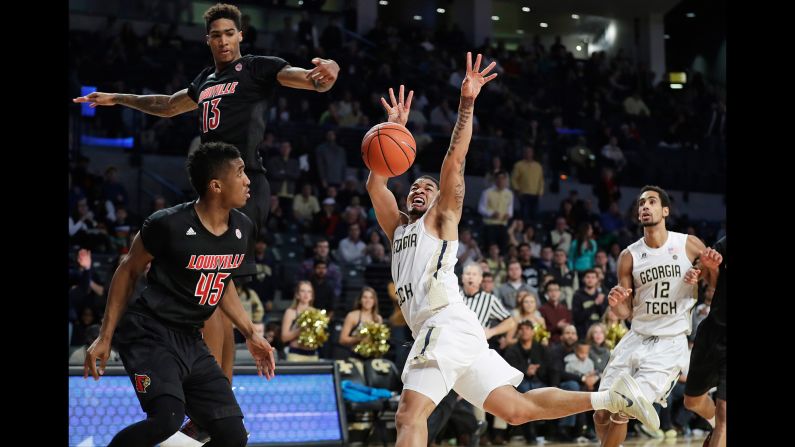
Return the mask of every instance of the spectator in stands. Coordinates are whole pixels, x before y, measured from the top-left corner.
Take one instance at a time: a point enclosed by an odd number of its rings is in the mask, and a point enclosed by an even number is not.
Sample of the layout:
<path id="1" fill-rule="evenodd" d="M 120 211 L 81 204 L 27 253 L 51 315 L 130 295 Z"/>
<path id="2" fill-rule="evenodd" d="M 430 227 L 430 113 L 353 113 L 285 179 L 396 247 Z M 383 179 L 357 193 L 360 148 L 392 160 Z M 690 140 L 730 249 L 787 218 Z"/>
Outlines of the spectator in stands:
<path id="1" fill-rule="evenodd" d="M 621 172 L 626 165 L 627 161 L 621 149 L 618 145 L 618 140 L 616 136 L 611 136 L 608 144 L 601 149 L 601 157 L 603 158 L 605 166 L 615 169 L 616 172 Z"/>
<path id="2" fill-rule="evenodd" d="M 305 10 L 301 12 L 301 19 L 298 24 L 297 29 L 297 36 L 299 45 L 304 46 L 309 53 L 314 53 L 315 49 L 318 45 L 318 35 L 317 30 L 312 20 L 308 11 Z"/>
<path id="3" fill-rule="evenodd" d="M 294 218 L 305 232 L 310 229 L 315 216 L 320 212 L 320 206 L 317 197 L 312 194 L 312 185 L 309 183 L 304 183 L 301 189 L 301 194 L 295 196 L 293 200 L 292 209 Z"/>
<path id="4" fill-rule="evenodd" d="M 565 367 L 565 357 L 574 352 L 577 341 L 577 334 L 576 329 L 573 325 L 569 324 L 563 327 L 559 337 L 559 342 L 552 343 L 549 348 L 549 385 L 572 391 L 580 391 L 580 385 L 584 382 L 582 375 L 566 372 Z M 556 439 L 560 442 L 570 442 L 575 439 L 572 432 L 576 422 L 575 416 L 571 416 L 559 419 Z"/>
<path id="5" fill-rule="evenodd" d="M 567 253 L 560 249 L 554 251 L 553 260 L 553 267 L 550 272 L 556 282 L 560 285 L 563 296 L 562 301 L 568 303 L 572 302 L 574 292 L 577 287 L 579 282 L 576 273 L 568 267 L 568 258 Z"/>
<path id="6" fill-rule="evenodd" d="M 340 305 L 339 295 L 335 294 L 334 288 L 328 277 L 328 261 L 317 257 L 314 262 L 313 273 L 310 280 L 314 293 L 315 299 L 313 305 L 315 308 L 326 311 L 329 318 L 333 318 L 335 312 Z"/>
<path id="7" fill-rule="evenodd" d="M 124 206 L 118 206 L 115 211 L 115 221 L 108 223 L 110 231 L 109 237 L 114 251 L 121 253 L 126 253 L 129 249 L 129 240 L 131 235 L 134 235 L 138 228 L 137 223 L 133 224 L 132 220 L 128 215 L 127 208 Z"/>
<path id="8" fill-rule="evenodd" d="M 457 113 L 451 109 L 447 100 L 448 99 L 442 99 L 437 106 L 432 109 L 430 116 L 430 124 L 436 128 L 439 133 L 449 134 L 455 124 L 457 117 Z"/>
<path id="9" fill-rule="evenodd" d="M 386 249 L 381 243 L 370 246 L 368 246 L 367 251 L 366 264 L 387 264 L 391 262 L 390 256 L 386 253 Z"/>
<path id="10" fill-rule="evenodd" d="M 545 292 L 546 302 L 539 309 L 539 311 L 545 319 L 546 326 L 550 332 L 550 341 L 554 343 L 560 339 L 563 329 L 567 326 L 572 325 L 572 318 L 571 311 L 560 300 L 561 295 L 560 286 L 556 281 L 551 281 L 546 286 Z"/>
<path id="11" fill-rule="evenodd" d="M 373 288 L 365 286 L 357 298 L 352 310 L 346 314 L 340 335 L 339 343 L 345 346 L 352 347 L 362 341 L 362 337 L 358 335 L 358 331 L 368 322 L 383 323 L 383 318 L 379 313 L 377 293 Z"/>
<path id="12" fill-rule="evenodd" d="M 86 341 L 86 332 L 89 327 L 98 323 L 94 311 L 91 307 L 87 306 L 80 310 L 80 317 L 74 327 L 71 342 L 71 346 L 83 346 Z"/>
<path id="13" fill-rule="evenodd" d="M 280 123 L 290 123 L 290 111 L 288 107 L 287 99 L 284 97 L 279 97 L 276 104 L 272 106 L 269 112 L 268 119 L 269 124 L 277 125 Z"/>
<path id="14" fill-rule="evenodd" d="M 639 91 L 635 91 L 632 95 L 626 98 L 623 102 L 624 112 L 629 115 L 634 116 L 649 116 L 652 114 L 642 99 Z"/>
<path id="15" fill-rule="evenodd" d="M 526 225 L 523 234 L 523 241 L 529 246 L 532 258 L 535 259 L 539 258 L 542 248 L 541 244 L 536 240 L 536 229 L 534 225 L 530 224 Z"/>
<path id="16" fill-rule="evenodd" d="M 534 264 L 529 243 L 523 243 L 519 245 L 519 254 L 518 259 L 522 268 L 522 278 L 534 292 L 538 289 L 539 279 L 539 274 Z"/>
<path id="17" fill-rule="evenodd" d="M 492 273 L 496 288 L 498 287 L 504 282 L 507 272 L 507 264 L 500 254 L 500 245 L 493 243 L 488 246 L 488 257 L 484 260 L 488 266 L 488 271 Z"/>
<path id="18" fill-rule="evenodd" d="M 610 168 L 603 168 L 601 178 L 594 184 L 593 191 L 597 198 L 600 211 L 603 212 L 607 210 L 612 202 L 618 202 L 621 196 L 621 193 L 617 182 L 614 177 L 614 171 Z"/>
<path id="19" fill-rule="evenodd" d="M 340 267 L 329 258 L 330 248 L 329 241 L 324 238 L 316 240 L 313 252 L 313 256 L 305 260 L 299 269 L 298 277 L 305 280 L 309 280 L 314 273 L 314 264 L 316 259 L 321 259 L 327 262 L 327 268 L 326 277 L 328 281 L 333 287 L 334 295 L 338 297 L 342 294 L 342 277 Z"/>
<path id="20" fill-rule="evenodd" d="M 105 171 L 105 176 L 102 188 L 104 201 L 111 201 L 115 206 L 122 205 L 127 205 L 129 197 L 125 187 L 119 182 L 118 175 L 118 169 L 114 166 L 109 166 Z"/>
<path id="21" fill-rule="evenodd" d="M 483 291 L 496 296 L 495 288 L 495 284 L 494 277 L 493 273 L 488 271 L 484 271 L 483 275 L 483 279 L 481 285 Z"/>
<path id="22" fill-rule="evenodd" d="M 298 160 L 290 157 L 292 147 L 290 141 L 282 141 L 279 148 L 279 156 L 274 156 L 269 159 L 266 167 L 271 184 L 271 194 L 277 195 L 280 199 L 282 208 L 292 210 L 292 200 L 295 194 L 295 183 L 300 178 L 300 173 Z"/>
<path id="23" fill-rule="evenodd" d="M 460 231 L 457 255 L 458 263 L 457 261 L 456 269 L 463 268 L 463 266 L 471 262 L 476 262 L 482 258 L 482 254 L 476 240 L 472 236 L 471 229 L 465 228 Z"/>
<path id="24" fill-rule="evenodd" d="M 330 238 L 334 237 L 337 231 L 337 226 L 340 224 L 341 218 L 340 214 L 336 210 L 336 202 L 334 198 L 328 197 L 323 200 L 321 212 L 316 215 L 314 224 L 315 232 L 321 233 Z"/>
<path id="25" fill-rule="evenodd" d="M 326 140 L 315 149 L 315 153 L 317 165 L 317 171 L 324 189 L 331 185 L 337 187 L 341 186 L 345 178 L 347 162 L 347 157 L 345 149 L 336 143 L 336 133 L 333 129 L 326 132 Z"/>
<path id="26" fill-rule="evenodd" d="M 510 365 L 524 373 L 523 381 L 517 386 L 517 390 L 523 393 L 535 389 L 546 387 L 549 381 L 548 374 L 548 354 L 545 347 L 533 340 L 535 334 L 532 322 L 525 320 L 518 323 L 517 333 L 518 342 L 508 347 L 503 356 Z M 535 423 L 531 422 L 522 425 L 522 432 L 527 444 L 536 442 Z"/>
<path id="27" fill-rule="evenodd" d="M 520 218 L 516 218 L 512 220 L 510 225 L 507 230 L 508 239 L 507 243 L 514 246 L 518 247 L 521 243 L 526 242 L 524 235 L 525 225 L 524 221 Z"/>
<path id="28" fill-rule="evenodd" d="M 568 224 L 565 217 L 556 217 L 554 229 L 550 231 L 549 239 L 553 249 L 560 249 L 567 253 L 568 253 L 571 244 L 572 236 L 568 228 Z"/>
<path id="29" fill-rule="evenodd" d="M 502 171 L 496 174 L 496 184 L 482 191 L 479 202 L 478 210 L 483 218 L 485 238 L 485 245 L 487 246 L 494 242 L 502 246 L 506 245 L 507 237 L 507 226 L 508 222 L 513 216 L 513 208 L 514 198 L 513 194 L 508 187 L 508 172 Z"/>
<path id="30" fill-rule="evenodd" d="M 313 308 L 314 297 L 314 293 L 312 285 L 309 281 L 299 281 L 296 287 L 293 302 L 290 307 L 286 310 L 282 321 L 281 330 L 281 339 L 283 343 L 289 344 L 287 357 L 287 361 L 315 361 L 319 359 L 318 350 L 301 345 L 298 341 L 300 334 L 300 328 L 296 326 L 296 321 L 301 314 L 306 310 Z"/>
<path id="31" fill-rule="evenodd" d="M 537 213 L 539 201 L 544 192 L 544 175 L 542 165 L 534 160 L 534 149 L 531 145 L 526 145 L 524 151 L 524 159 L 515 163 L 511 175 L 511 184 L 514 191 L 519 196 L 520 210 L 520 215 L 524 221 L 534 219 Z"/>
<path id="32" fill-rule="evenodd" d="M 497 295 L 502 301 L 504 305 L 507 309 L 512 309 L 516 308 L 518 294 L 522 291 L 526 291 L 530 293 L 534 293 L 533 289 L 522 279 L 522 268 L 521 263 L 517 260 L 508 262 L 507 275 L 507 280 L 497 289 Z"/>
<path id="33" fill-rule="evenodd" d="M 572 309 L 573 321 L 577 330 L 579 339 L 585 339 L 589 327 L 595 323 L 599 322 L 607 306 L 606 294 L 597 289 L 598 281 L 596 272 L 592 269 L 584 271 L 580 289 L 575 292 L 572 303 Z"/>
<path id="34" fill-rule="evenodd" d="M 600 322 L 591 325 L 586 333 L 585 341 L 591 345 L 589 356 L 594 364 L 594 370 L 601 375 L 610 357 L 611 351 L 605 343 L 606 338 L 606 328 L 604 324 Z"/>
<path id="35" fill-rule="evenodd" d="M 259 297 L 265 311 L 271 311 L 275 290 L 281 289 L 280 278 L 275 277 L 274 272 L 277 262 L 272 250 L 268 250 L 269 243 L 265 236 L 259 235 L 256 239 L 255 245 L 254 260 L 256 268 L 256 273 L 249 284 Z"/>
<path id="36" fill-rule="evenodd" d="M 536 261 L 536 268 L 541 276 L 551 272 L 554 265 L 553 261 L 554 255 L 554 251 L 552 247 L 546 244 L 541 250 L 540 257 Z"/>
<path id="37" fill-rule="evenodd" d="M 600 287 L 603 292 L 608 291 L 617 284 L 617 276 L 614 272 L 610 271 L 610 268 L 607 255 L 605 251 L 600 249 L 597 252 L 594 259 L 594 268 L 601 269 L 602 276 Z"/>
<path id="38" fill-rule="evenodd" d="M 520 291 L 517 295 L 517 307 L 511 311 L 512 316 L 517 323 L 528 321 L 532 324 L 542 327 L 546 327 L 546 323 L 543 317 L 538 310 L 538 304 L 539 300 L 537 296 L 527 291 Z M 517 342 L 518 333 L 518 329 L 507 337 L 508 344 L 512 344 Z M 548 340 L 542 343 L 544 346 L 548 345 Z"/>
<path id="39" fill-rule="evenodd" d="M 275 195 L 271 195 L 270 200 L 270 211 L 268 216 L 267 227 L 268 231 L 272 233 L 281 232 L 286 230 L 288 220 L 284 210 L 281 205 L 279 197 Z"/>
<path id="40" fill-rule="evenodd" d="M 366 245 L 361 239 L 361 227 L 357 224 L 348 226 L 348 236 L 340 241 L 338 249 L 338 260 L 344 264 L 355 265 L 363 265 L 366 261 Z"/>
<path id="41" fill-rule="evenodd" d="M 590 223 L 585 222 L 580 224 L 577 234 L 571 245 L 568 256 L 569 260 L 569 267 L 581 276 L 585 271 L 591 269 L 594 264 L 594 258 L 597 250 L 597 246 L 596 242 L 593 238 L 593 229 Z"/>
<path id="42" fill-rule="evenodd" d="M 80 246 L 95 250 L 101 247 L 105 239 L 97 221 L 94 218 L 94 214 L 89 208 L 87 199 L 83 198 L 77 201 L 77 205 L 69 217 L 69 227 L 70 245 L 75 246 Z"/>

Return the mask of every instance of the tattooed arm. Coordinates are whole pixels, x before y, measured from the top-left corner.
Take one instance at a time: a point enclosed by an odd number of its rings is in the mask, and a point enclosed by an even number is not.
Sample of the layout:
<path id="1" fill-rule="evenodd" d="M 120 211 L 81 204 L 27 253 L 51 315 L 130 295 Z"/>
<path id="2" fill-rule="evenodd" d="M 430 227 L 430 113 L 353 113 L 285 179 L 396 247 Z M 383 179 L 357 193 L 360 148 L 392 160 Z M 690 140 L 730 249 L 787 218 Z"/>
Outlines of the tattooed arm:
<path id="1" fill-rule="evenodd" d="M 440 177 L 440 190 L 437 202 L 430 210 L 428 230 L 444 240 L 455 240 L 459 237 L 457 228 L 461 217 L 465 190 L 464 180 L 465 160 L 472 134 L 474 102 L 483 85 L 496 77 L 497 73 L 486 76 L 496 64 L 494 62 L 480 72 L 481 55 L 479 53 L 473 68 L 471 53 L 467 53 L 466 76 L 462 83 L 460 100 L 457 121 L 453 131 L 449 148 L 442 165 Z"/>
<path id="2" fill-rule="evenodd" d="M 90 107 L 103 106 L 122 105 L 153 115 L 164 117 L 172 117 L 179 114 L 194 110 L 199 106 L 191 99 L 186 88 L 177 92 L 172 95 L 143 95 L 112 93 L 94 92 L 88 95 L 74 99 L 73 102 L 78 103 L 89 103 Z"/>

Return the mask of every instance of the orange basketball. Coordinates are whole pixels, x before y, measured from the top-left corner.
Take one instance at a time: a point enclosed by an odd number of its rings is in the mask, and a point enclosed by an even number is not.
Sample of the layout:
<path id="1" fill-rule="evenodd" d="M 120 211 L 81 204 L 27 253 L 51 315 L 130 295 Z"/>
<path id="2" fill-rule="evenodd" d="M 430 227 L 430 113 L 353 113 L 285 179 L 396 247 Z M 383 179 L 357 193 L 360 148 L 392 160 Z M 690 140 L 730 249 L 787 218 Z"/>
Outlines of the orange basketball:
<path id="1" fill-rule="evenodd" d="M 361 151 L 363 160 L 368 169 L 381 176 L 390 177 L 398 176 L 406 172 L 413 163 L 416 155 L 416 143 L 411 133 L 402 125 L 390 122 L 374 125 L 365 135 L 362 142 Z"/>

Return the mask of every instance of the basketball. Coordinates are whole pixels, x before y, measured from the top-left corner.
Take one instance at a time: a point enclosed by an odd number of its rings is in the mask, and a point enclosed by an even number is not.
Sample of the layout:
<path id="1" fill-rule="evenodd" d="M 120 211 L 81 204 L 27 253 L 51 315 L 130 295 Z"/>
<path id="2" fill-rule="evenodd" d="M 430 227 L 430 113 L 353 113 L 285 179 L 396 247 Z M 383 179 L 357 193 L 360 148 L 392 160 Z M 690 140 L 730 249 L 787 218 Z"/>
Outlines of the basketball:
<path id="1" fill-rule="evenodd" d="M 362 158 L 366 166 L 372 171 L 381 176 L 390 177 L 398 176 L 406 172 L 413 163 L 416 155 L 416 143 L 410 131 L 405 127 L 397 123 L 385 122 L 373 126 L 364 136 L 361 148 Z"/>

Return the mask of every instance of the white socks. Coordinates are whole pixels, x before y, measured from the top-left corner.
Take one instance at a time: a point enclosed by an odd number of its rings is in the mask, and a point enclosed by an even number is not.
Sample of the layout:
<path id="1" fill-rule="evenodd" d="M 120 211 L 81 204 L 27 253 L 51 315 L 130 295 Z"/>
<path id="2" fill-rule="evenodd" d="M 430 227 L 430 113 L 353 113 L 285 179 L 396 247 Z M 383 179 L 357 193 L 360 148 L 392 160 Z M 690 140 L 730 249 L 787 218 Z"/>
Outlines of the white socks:
<path id="1" fill-rule="evenodd" d="M 599 392 L 594 392 L 590 393 L 590 397 L 592 405 L 594 410 L 611 410 L 611 404 L 610 391 L 601 391 Z"/>

